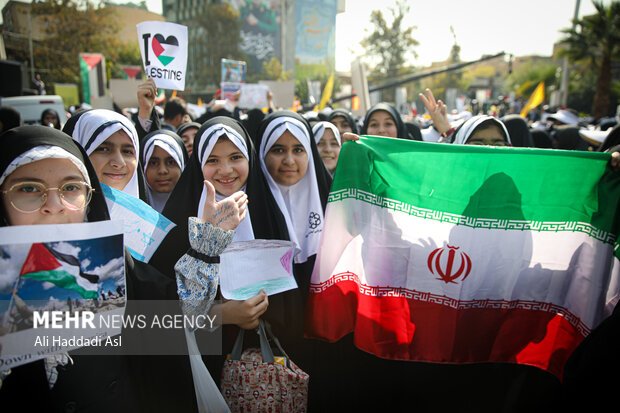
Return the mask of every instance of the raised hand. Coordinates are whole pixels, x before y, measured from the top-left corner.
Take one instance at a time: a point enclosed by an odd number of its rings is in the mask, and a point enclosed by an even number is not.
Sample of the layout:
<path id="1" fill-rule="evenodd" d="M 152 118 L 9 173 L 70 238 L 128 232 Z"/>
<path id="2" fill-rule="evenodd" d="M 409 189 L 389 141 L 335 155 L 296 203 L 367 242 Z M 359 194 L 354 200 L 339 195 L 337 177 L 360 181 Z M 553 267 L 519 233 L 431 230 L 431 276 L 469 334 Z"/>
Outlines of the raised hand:
<path id="1" fill-rule="evenodd" d="M 150 119 L 152 111 L 155 105 L 155 99 L 157 95 L 157 88 L 155 84 L 154 80 L 150 78 L 143 82 L 138 85 L 137 93 L 138 105 L 139 109 L 138 116 L 143 119 Z"/>
<path id="2" fill-rule="evenodd" d="M 420 98 L 423 102 L 432 119 L 433 123 L 435 127 L 440 133 L 444 133 L 450 130 L 451 128 L 447 113 L 447 106 L 440 100 L 436 101 L 434 96 L 431 90 L 427 88 L 426 91 L 426 96 L 422 93 L 418 94 Z"/>
<path id="3" fill-rule="evenodd" d="M 216 203 L 215 196 L 215 190 L 213 186 L 209 181 L 205 180 L 204 183 L 207 189 L 207 193 L 205 205 L 203 210 L 202 221 L 211 223 L 214 226 L 226 231 L 232 230 L 236 228 L 240 222 L 244 219 L 247 212 L 248 197 L 244 192 L 239 191 L 224 199 Z"/>

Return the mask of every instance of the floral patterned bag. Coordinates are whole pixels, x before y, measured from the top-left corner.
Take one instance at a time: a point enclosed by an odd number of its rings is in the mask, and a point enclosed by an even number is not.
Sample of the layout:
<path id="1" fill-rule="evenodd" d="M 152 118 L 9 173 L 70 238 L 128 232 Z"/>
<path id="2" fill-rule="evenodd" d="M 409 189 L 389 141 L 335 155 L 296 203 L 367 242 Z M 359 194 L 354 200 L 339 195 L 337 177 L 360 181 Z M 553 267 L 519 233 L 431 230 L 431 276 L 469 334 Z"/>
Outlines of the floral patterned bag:
<path id="1" fill-rule="evenodd" d="M 247 349 L 242 352 L 243 345 L 244 329 L 240 330 L 232 351 L 225 362 L 222 373 L 221 392 L 232 412 L 242 412 L 246 413 L 259 412 L 307 412 L 307 402 L 309 375 L 302 370 L 291 361 L 282 348 L 277 338 L 271 334 L 270 329 L 266 329 L 263 321 L 259 320 L 258 331 L 261 349 L 253 348 Z M 270 337 L 278 350 L 283 355 L 274 357 L 273 352 L 269 343 Z"/>

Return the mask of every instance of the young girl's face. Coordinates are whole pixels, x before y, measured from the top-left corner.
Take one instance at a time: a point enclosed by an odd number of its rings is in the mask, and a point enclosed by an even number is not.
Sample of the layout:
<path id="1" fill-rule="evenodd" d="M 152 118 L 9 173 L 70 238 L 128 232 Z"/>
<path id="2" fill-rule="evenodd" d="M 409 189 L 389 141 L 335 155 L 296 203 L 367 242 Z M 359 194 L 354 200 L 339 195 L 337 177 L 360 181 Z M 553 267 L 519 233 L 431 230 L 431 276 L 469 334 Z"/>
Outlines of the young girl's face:
<path id="1" fill-rule="evenodd" d="M 479 129 L 474 131 L 466 143 L 468 145 L 475 145 L 498 146 L 506 146 L 506 142 L 507 143 L 499 126 L 495 125 L 489 125 L 483 129 Z"/>
<path id="2" fill-rule="evenodd" d="M 115 189 L 122 191 L 131 179 L 136 169 L 137 164 L 136 151 L 129 136 L 122 129 L 113 134 L 91 153 L 89 157 L 94 168 L 101 183 L 103 183 Z"/>
<path id="3" fill-rule="evenodd" d="M 76 209 L 69 202 L 76 204 L 83 203 L 85 197 L 89 199 L 87 190 L 80 184 L 84 179 L 77 167 L 67 159 L 45 159 L 24 165 L 18 168 L 6 178 L 1 187 L 3 206 L 6 212 L 9 225 L 30 225 L 79 223 L 84 221 L 86 205 Z M 65 194 L 65 201 L 61 200 L 60 191 Z M 42 204 L 38 203 L 38 199 L 43 199 Z M 49 190 L 45 192 L 47 188 L 58 188 Z M 40 210 L 35 209 L 41 204 Z"/>
<path id="4" fill-rule="evenodd" d="M 282 135 L 269 150 L 265 156 L 265 164 L 269 173 L 276 183 L 286 186 L 290 186 L 299 182 L 306 173 L 308 166 L 308 155 L 304 147 L 300 142 L 292 133 L 287 130 Z"/>
<path id="5" fill-rule="evenodd" d="M 353 132 L 352 128 L 351 127 L 345 117 L 341 116 L 335 116 L 330 122 L 335 125 L 338 129 L 341 135 L 345 133 L 346 132 Z"/>
<path id="6" fill-rule="evenodd" d="M 248 160 L 239 149 L 236 145 L 226 138 L 220 138 L 213 148 L 203 168 L 203 177 L 210 182 L 218 193 L 225 196 L 229 196 L 238 191 L 246 184 L 249 172 L 249 164 Z"/>
<path id="7" fill-rule="evenodd" d="M 378 110 L 373 112 L 369 119 L 367 127 L 367 134 L 377 136 L 397 138 L 398 136 L 398 131 L 397 126 L 395 121 L 389 113 L 382 110 Z"/>
<path id="8" fill-rule="evenodd" d="M 181 169 L 173 157 L 166 151 L 159 146 L 155 146 L 152 154 L 148 162 L 145 174 L 147 181 L 151 188 L 157 192 L 164 193 L 168 193 L 173 190 L 181 175 Z"/>
<path id="9" fill-rule="evenodd" d="M 326 128 L 324 133 L 317 145 L 319 153 L 326 167 L 329 171 L 333 171 L 336 167 L 340 151 L 340 146 L 332 130 Z"/>

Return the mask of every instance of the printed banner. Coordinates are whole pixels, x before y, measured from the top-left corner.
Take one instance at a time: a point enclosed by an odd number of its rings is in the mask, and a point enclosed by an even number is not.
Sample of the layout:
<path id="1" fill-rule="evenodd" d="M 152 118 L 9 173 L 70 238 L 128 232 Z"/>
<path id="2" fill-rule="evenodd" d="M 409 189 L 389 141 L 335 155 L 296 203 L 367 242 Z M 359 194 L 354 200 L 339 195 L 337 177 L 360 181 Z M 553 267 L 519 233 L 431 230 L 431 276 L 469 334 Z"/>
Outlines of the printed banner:
<path id="1" fill-rule="evenodd" d="M 120 316 L 124 315 L 126 300 L 125 267 L 122 226 L 118 221 L 75 224 L 1 227 L 0 232 L 0 329 L 0 370 L 17 366 L 98 342 L 102 345 L 108 340 L 112 341 L 121 331 L 120 326 L 101 326 L 90 331 L 89 336 L 77 340 L 75 332 L 85 323 L 94 321 L 82 315 L 109 317 L 113 315 Z M 50 323 L 57 326 L 57 330 L 47 330 L 45 334 L 38 327 L 49 327 Z"/>
<path id="2" fill-rule="evenodd" d="M 146 76 L 153 79 L 157 87 L 161 88 L 181 91 L 185 89 L 186 70 L 188 51 L 188 40 L 187 27 L 178 24 L 158 21 L 148 21 L 137 24 L 138 37 Z"/>
<path id="3" fill-rule="evenodd" d="M 128 195 L 123 192 L 110 187 L 104 184 L 101 184 L 104 195 L 111 215 L 116 219 L 122 219 L 125 237 L 125 245 L 134 258 L 144 262 L 148 262 L 159 245 L 171 229 L 176 225 L 140 199 Z"/>
<path id="4" fill-rule="evenodd" d="M 228 59 L 221 59 L 221 82 L 245 83 L 246 75 L 246 62 Z"/>
<path id="5" fill-rule="evenodd" d="M 241 27 L 240 33 L 241 41 L 239 48 L 247 57 L 247 65 L 249 70 L 253 73 L 261 73 L 263 69 L 263 63 L 268 62 L 274 57 L 281 61 L 281 41 L 280 37 L 281 25 L 281 6 L 280 2 L 268 2 L 248 1 L 230 0 L 229 2 L 239 13 L 239 19 Z"/>
<path id="6" fill-rule="evenodd" d="M 305 334 L 334 342 L 352 331 L 356 346 L 379 357 L 434 362 L 512 362 L 536 366 L 560 376 L 566 359 L 585 336 L 611 313 L 620 296 L 620 271 L 618 243 L 620 176 L 608 167 L 610 154 L 518 148 L 498 148 L 417 142 L 364 136 L 360 141 L 343 145 L 326 212 L 326 223 L 311 282 Z"/>

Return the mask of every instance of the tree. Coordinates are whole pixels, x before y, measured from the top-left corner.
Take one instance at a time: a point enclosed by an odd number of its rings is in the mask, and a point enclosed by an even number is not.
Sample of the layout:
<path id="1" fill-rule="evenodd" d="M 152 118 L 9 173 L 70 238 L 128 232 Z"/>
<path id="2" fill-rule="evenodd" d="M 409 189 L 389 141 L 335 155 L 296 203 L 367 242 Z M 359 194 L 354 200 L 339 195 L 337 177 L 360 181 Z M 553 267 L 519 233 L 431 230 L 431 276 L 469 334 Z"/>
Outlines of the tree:
<path id="1" fill-rule="evenodd" d="M 204 12 L 197 16 L 194 22 L 198 29 L 195 51 L 195 58 L 192 66 L 193 74 L 196 83 L 202 86 L 212 86 L 219 85 L 221 78 L 221 59 L 247 60 L 239 48 L 240 40 L 240 29 L 239 12 L 228 3 L 210 3 L 203 8 Z"/>
<path id="2" fill-rule="evenodd" d="M 292 80 L 293 76 L 293 70 L 283 71 L 283 67 L 279 60 L 275 57 L 272 57 L 269 62 L 264 61 L 262 65 L 263 67 L 262 72 L 258 76 L 260 80 L 264 80 L 287 81 Z"/>
<path id="3" fill-rule="evenodd" d="M 97 53 L 102 53 L 109 65 L 126 64 L 136 64 L 134 59 L 130 62 L 124 62 L 119 59 L 119 52 L 123 52 L 129 48 L 116 37 L 119 29 L 117 15 L 113 9 L 95 6 L 91 3 L 74 0 L 46 0 L 38 3 L 32 3 L 32 15 L 43 17 L 45 24 L 46 39 L 38 42 L 34 50 L 34 56 L 37 67 L 45 70 L 49 81 L 71 83 L 80 83 L 79 56 L 80 52 Z"/>
<path id="4" fill-rule="evenodd" d="M 568 47 L 561 53 L 574 62 L 580 62 L 585 61 L 598 72 L 592 106 L 591 115 L 597 119 L 606 116 L 609 110 L 610 96 L 612 85 L 612 63 L 620 60 L 620 2 L 616 1 L 610 3 L 608 7 L 604 6 L 602 2 L 592 1 L 597 13 L 578 19 L 574 21 L 574 28 L 561 30 L 567 36 L 561 41 Z"/>
<path id="5" fill-rule="evenodd" d="M 433 92 L 435 96 L 440 96 L 445 99 L 446 90 L 452 88 L 462 91 L 468 88 L 463 79 L 463 70 L 454 70 L 448 72 L 439 74 L 434 76 L 427 82 L 424 81 Z M 461 62 L 460 55 L 460 46 L 457 42 L 456 35 L 452 26 L 449 27 L 454 40 L 452 47 L 451 47 L 448 59 L 441 66 L 447 66 L 459 63 Z"/>
<path id="6" fill-rule="evenodd" d="M 556 83 L 556 76 L 557 66 L 553 62 L 546 60 L 529 60 L 514 70 L 506 79 L 506 90 L 514 92 L 519 96 L 527 99 L 531 94 L 540 82 L 544 82 L 547 89 Z"/>
<path id="7" fill-rule="evenodd" d="M 413 38 L 412 34 L 415 27 L 404 27 L 404 19 L 410 8 L 401 0 L 397 2 L 396 8 L 390 8 L 389 10 L 392 16 L 392 20 L 391 24 L 385 19 L 381 10 L 374 10 L 371 14 L 370 20 L 375 29 L 360 41 L 361 46 L 365 48 L 366 55 L 374 65 L 369 78 L 376 80 L 384 80 L 394 78 L 405 66 L 408 61 L 409 56 L 418 57 L 413 48 L 420 43 Z M 392 92 L 392 99 L 384 99 L 387 100 L 393 100 L 393 89 Z"/>

